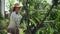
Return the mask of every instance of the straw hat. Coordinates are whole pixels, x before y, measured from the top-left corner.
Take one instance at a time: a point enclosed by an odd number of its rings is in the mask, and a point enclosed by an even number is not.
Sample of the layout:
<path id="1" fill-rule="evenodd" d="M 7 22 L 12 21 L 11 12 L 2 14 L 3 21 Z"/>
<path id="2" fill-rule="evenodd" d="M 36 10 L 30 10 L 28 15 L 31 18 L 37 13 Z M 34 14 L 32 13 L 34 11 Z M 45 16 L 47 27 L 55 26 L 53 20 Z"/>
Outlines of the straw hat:
<path id="1" fill-rule="evenodd" d="M 20 2 L 19 4 L 18 2 L 14 4 L 14 7 L 23 7 L 23 4 Z"/>

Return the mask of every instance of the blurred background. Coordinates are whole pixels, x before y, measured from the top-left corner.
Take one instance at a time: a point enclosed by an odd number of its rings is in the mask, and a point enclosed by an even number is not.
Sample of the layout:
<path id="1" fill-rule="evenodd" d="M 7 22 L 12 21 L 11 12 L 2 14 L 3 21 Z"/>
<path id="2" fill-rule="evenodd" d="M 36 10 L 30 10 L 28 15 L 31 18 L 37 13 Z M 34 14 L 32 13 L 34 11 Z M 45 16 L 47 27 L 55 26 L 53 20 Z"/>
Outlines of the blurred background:
<path id="1" fill-rule="evenodd" d="M 19 33 L 22 34 L 60 34 L 60 0 L 0 0 L 0 34 L 7 34 L 7 26 L 9 25 L 10 17 L 12 10 L 12 6 L 13 8 L 14 3 L 18 2 L 23 4 L 23 7 L 20 13 L 22 16 L 23 17 L 21 21 L 20 20 L 20 25 L 21 27 Z"/>

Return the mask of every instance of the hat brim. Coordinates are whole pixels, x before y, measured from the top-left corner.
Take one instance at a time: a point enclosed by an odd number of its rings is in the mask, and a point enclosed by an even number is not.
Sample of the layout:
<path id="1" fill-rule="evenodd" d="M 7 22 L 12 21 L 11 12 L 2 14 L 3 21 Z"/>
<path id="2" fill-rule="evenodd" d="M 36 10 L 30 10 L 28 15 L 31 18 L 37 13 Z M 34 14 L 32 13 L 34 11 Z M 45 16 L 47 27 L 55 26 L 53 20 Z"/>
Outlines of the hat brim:
<path id="1" fill-rule="evenodd" d="M 22 6 L 15 6 L 18 7 L 24 7 Z"/>

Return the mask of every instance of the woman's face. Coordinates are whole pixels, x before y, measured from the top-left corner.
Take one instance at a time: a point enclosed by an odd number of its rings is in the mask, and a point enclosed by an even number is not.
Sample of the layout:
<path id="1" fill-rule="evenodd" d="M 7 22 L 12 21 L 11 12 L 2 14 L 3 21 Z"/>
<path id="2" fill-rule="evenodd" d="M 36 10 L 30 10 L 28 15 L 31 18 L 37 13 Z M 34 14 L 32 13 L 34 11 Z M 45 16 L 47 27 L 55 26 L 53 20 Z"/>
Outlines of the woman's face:
<path id="1" fill-rule="evenodd" d="M 19 11 L 21 8 L 22 7 L 16 7 L 15 9 L 18 13 Z"/>

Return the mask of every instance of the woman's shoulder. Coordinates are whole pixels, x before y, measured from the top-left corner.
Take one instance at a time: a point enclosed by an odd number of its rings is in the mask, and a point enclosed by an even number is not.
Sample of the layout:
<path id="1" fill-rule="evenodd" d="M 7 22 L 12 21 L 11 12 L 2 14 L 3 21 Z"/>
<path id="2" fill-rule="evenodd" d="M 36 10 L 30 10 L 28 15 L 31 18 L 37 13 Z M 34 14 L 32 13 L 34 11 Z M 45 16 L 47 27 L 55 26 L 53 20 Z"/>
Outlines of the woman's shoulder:
<path id="1" fill-rule="evenodd" d="M 13 12 L 12 11 L 11 16 L 15 15 L 15 12 Z"/>
<path id="2" fill-rule="evenodd" d="M 12 15 L 16 13 L 14 12 L 11 13 Z"/>

